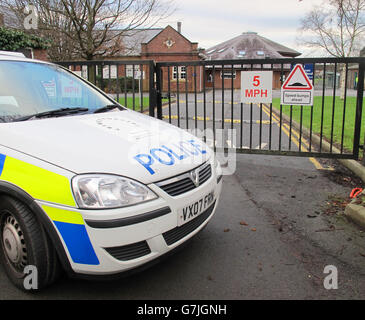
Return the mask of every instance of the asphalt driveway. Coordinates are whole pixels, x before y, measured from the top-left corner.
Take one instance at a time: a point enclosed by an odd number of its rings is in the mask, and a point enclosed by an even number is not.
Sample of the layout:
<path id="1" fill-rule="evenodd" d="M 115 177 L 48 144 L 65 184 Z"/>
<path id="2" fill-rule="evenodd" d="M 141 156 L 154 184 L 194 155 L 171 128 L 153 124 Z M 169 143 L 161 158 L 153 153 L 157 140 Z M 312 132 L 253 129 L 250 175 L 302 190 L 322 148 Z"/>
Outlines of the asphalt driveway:
<path id="1" fill-rule="evenodd" d="M 0 268 L 0 299 L 184 299 L 338 299 L 365 299 L 365 276 L 363 271 L 365 263 L 365 233 L 343 217 L 341 208 L 334 213 L 329 209 L 334 200 L 346 200 L 351 190 L 360 182 L 345 170 L 334 163 L 323 162 L 323 167 L 334 167 L 336 171 L 318 170 L 308 159 L 283 157 L 243 155 L 238 155 L 236 174 L 224 177 L 224 187 L 217 213 L 208 225 L 186 248 L 153 267 L 141 273 L 116 281 L 94 281 L 75 280 L 64 277 L 51 287 L 37 294 L 24 293 L 14 288 Z M 324 269 L 328 264 L 338 267 L 339 285 L 338 290 L 326 290 L 323 285 Z"/>

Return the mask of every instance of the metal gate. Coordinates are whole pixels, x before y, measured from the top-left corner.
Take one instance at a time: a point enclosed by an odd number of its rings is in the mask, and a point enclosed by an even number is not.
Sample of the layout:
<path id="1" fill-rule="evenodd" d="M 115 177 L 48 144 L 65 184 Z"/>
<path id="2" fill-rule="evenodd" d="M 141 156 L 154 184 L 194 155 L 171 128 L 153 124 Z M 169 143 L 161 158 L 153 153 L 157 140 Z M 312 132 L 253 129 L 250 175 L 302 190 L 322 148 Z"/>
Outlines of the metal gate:
<path id="1" fill-rule="evenodd" d="M 214 148 L 233 149 L 238 153 L 315 157 L 358 159 L 363 143 L 364 132 L 361 131 L 364 82 L 365 58 L 286 58 L 284 59 L 273 59 L 177 62 L 125 61 L 65 62 L 61 64 L 84 76 L 121 103 L 132 109 L 149 114 L 184 129 L 199 132 L 204 140 Z M 303 64 L 309 71 L 309 76 L 314 86 L 314 106 L 293 106 L 280 104 L 280 88 L 295 64 Z M 273 102 L 269 104 L 241 104 L 240 94 L 241 72 L 251 70 L 273 71 Z"/>

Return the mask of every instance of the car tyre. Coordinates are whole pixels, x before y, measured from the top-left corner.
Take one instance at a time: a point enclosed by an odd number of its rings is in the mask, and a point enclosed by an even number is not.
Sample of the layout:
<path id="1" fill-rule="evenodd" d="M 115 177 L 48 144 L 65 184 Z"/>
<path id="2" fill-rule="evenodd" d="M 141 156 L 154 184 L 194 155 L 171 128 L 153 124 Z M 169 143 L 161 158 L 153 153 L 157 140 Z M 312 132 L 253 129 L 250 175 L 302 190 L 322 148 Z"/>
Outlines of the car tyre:
<path id="1" fill-rule="evenodd" d="M 21 202 L 13 198 L 6 196 L 0 196 L 0 262 L 12 283 L 18 288 L 22 290 L 38 290 L 50 285 L 58 279 L 61 274 L 61 269 L 55 248 L 45 231 L 31 210 Z M 37 275 L 37 283 L 27 282 L 29 285 L 25 288 L 25 278 L 31 271 L 34 272 L 34 269 L 26 270 L 27 265 L 36 267 Z"/>

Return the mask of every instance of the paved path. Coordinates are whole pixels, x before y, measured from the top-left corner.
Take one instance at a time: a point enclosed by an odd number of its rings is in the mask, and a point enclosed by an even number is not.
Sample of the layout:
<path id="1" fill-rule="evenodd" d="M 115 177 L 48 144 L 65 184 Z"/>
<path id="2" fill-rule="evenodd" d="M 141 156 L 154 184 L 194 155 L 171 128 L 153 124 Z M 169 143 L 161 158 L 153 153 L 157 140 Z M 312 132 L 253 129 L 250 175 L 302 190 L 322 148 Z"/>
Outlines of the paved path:
<path id="1" fill-rule="evenodd" d="M 197 94 L 181 94 L 175 97 L 173 101 L 164 105 L 162 110 L 163 118 L 166 121 L 181 128 L 192 130 L 197 129 L 202 133 L 206 131 L 208 135 L 207 142 L 213 148 L 215 139 L 216 146 L 222 146 L 222 142 L 227 147 L 246 149 L 257 149 L 264 150 L 304 152 L 311 151 L 315 151 L 315 146 L 310 144 L 308 140 L 296 129 L 288 124 L 271 110 L 270 107 L 263 104 L 240 104 L 240 90 L 235 90 L 232 97 L 232 91 L 226 90 L 223 95 L 221 90 L 210 91 L 205 94 L 201 93 Z M 309 159 L 316 168 L 322 169 L 320 162 L 313 158 Z"/>

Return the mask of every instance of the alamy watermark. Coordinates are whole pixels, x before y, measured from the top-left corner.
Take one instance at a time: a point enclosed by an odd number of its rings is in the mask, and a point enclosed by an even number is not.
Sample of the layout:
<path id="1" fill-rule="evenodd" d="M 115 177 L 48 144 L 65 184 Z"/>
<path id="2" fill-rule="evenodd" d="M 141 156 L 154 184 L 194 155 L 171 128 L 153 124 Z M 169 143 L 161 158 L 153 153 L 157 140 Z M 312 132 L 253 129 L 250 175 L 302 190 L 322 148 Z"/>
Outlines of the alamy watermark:
<path id="1" fill-rule="evenodd" d="M 330 290 L 337 290 L 338 288 L 338 270 L 336 266 L 331 265 L 327 265 L 324 269 L 323 273 L 325 274 L 329 274 L 324 278 L 323 284 L 325 289 Z"/>
<path id="2" fill-rule="evenodd" d="M 137 123 L 133 123 L 133 128 L 126 134 L 118 129 L 120 124 L 117 123 L 122 120 L 109 118 L 107 119 L 101 119 L 99 124 L 101 128 L 115 133 L 130 141 L 133 145 L 129 148 L 127 157 L 129 162 L 134 165 L 147 171 L 150 175 L 154 175 L 163 168 L 172 168 L 173 166 L 181 164 L 196 167 L 200 164 L 208 161 L 212 153 L 207 149 L 202 141 L 205 141 L 210 150 L 215 150 L 214 156 L 221 165 L 219 174 L 225 176 L 234 174 L 236 169 L 237 154 L 235 149 L 237 133 L 235 129 L 222 130 L 218 129 L 214 131 L 210 129 L 201 130 L 197 129 L 189 130 L 177 130 L 173 127 L 169 128 L 158 122 L 152 122 L 147 127 Z"/>
<path id="3" fill-rule="evenodd" d="M 28 290 L 37 290 L 38 288 L 38 270 L 36 266 L 32 265 L 27 265 L 24 269 L 23 273 L 27 276 L 24 277 L 23 284 L 25 289 Z M 338 270 L 336 266 L 332 265 L 327 265 L 324 269 L 323 273 L 328 275 L 324 278 L 323 285 L 326 290 L 337 290 L 338 288 Z"/>
<path id="4" fill-rule="evenodd" d="M 38 270 L 36 266 L 32 265 L 27 265 L 24 269 L 23 273 L 26 274 L 23 281 L 23 285 L 26 290 L 37 290 L 38 288 Z"/>
<path id="5" fill-rule="evenodd" d="M 37 10 L 35 6 L 33 5 L 29 5 L 24 8 L 24 14 L 26 14 L 26 16 L 24 20 L 24 27 L 26 30 L 37 29 L 38 29 L 38 18 L 39 18 Z"/>

